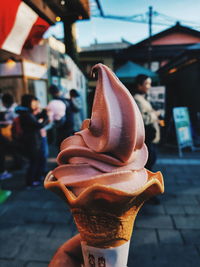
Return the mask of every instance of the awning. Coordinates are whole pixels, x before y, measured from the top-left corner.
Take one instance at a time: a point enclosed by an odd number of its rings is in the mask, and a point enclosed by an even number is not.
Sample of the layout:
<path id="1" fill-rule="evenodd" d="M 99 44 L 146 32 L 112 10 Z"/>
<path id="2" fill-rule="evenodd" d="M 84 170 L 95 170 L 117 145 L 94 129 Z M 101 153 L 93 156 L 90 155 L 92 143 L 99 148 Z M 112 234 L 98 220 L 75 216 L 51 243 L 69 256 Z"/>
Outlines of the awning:
<path id="1" fill-rule="evenodd" d="M 134 82 L 135 77 L 140 74 L 144 74 L 152 78 L 152 81 L 155 82 L 159 80 L 157 73 L 153 72 L 152 71 L 137 64 L 131 61 L 126 62 L 124 65 L 117 69 L 115 73 L 118 78 L 123 82 L 126 83 L 130 83 Z"/>
<path id="2" fill-rule="evenodd" d="M 39 42 L 43 35 L 50 25 L 46 21 L 39 17 L 37 13 L 27 5 L 27 4 L 20 0 L 5 0 L 0 2 L 0 48 L 18 55 L 21 54 L 21 51 L 24 45 L 27 47 L 31 47 Z"/>

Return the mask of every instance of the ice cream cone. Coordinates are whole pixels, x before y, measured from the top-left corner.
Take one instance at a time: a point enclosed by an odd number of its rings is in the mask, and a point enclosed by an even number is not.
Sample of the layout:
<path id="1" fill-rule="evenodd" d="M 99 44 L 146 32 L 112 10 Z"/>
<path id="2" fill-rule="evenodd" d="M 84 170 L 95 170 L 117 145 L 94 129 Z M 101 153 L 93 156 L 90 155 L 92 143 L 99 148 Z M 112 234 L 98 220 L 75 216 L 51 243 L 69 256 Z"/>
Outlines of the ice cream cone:
<path id="1" fill-rule="evenodd" d="M 160 172 L 154 173 L 148 171 L 148 182 L 141 188 L 131 194 L 102 185 L 94 184 L 87 188 L 77 197 L 72 192 L 72 191 L 59 181 L 54 178 L 51 172 L 47 175 L 44 184 L 46 188 L 57 193 L 60 196 L 69 204 L 77 227 L 81 235 L 82 240 L 86 242 L 90 246 L 102 248 L 115 247 L 122 245 L 131 239 L 131 237 L 135 219 L 138 212 L 141 207 L 146 200 L 153 196 L 163 192 L 164 188 L 162 175 Z"/>
<path id="2" fill-rule="evenodd" d="M 63 141 L 61 145 L 61 150 L 57 157 L 57 162 L 59 166 L 47 175 L 44 184 L 46 188 L 51 190 L 58 194 L 66 201 L 72 212 L 74 219 L 82 240 L 82 248 L 85 267 L 101 266 L 112 267 L 123 267 L 127 266 L 129 243 L 132 233 L 136 216 L 143 203 L 149 198 L 156 195 L 164 192 L 163 178 L 160 172 L 154 173 L 150 172 L 144 168 L 148 158 L 148 151 L 144 142 L 145 138 L 144 126 L 141 114 L 133 98 L 129 92 L 110 69 L 104 65 L 98 64 L 94 66 L 93 70 L 98 70 L 98 78 L 92 111 L 91 119 L 84 122 L 81 131 Z"/>

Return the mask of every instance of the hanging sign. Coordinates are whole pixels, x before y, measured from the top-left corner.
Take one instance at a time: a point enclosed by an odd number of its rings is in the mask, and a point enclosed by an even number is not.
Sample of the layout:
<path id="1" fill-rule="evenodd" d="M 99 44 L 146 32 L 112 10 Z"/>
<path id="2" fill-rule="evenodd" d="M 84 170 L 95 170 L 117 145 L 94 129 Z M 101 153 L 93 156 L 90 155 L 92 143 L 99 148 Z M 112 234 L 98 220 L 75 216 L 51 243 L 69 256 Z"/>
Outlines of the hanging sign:
<path id="1" fill-rule="evenodd" d="M 4 1 L 2 0 L 0 3 L 0 48 L 15 54 L 20 55 L 24 44 L 26 48 L 32 48 L 36 44 L 38 44 L 42 37 L 45 31 L 48 29 L 49 25 L 46 21 L 39 17 L 37 13 L 28 5 L 24 1 L 20 0 L 8 0 Z"/>

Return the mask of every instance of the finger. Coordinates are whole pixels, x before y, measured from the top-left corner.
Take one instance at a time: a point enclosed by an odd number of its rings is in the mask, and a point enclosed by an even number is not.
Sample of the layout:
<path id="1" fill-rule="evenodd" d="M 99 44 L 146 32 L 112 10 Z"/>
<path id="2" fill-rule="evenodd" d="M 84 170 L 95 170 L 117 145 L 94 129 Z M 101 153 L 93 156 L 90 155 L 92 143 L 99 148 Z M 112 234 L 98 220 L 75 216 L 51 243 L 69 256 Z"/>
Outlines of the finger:
<path id="1" fill-rule="evenodd" d="M 80 234 L 77 234 L 77 235 L 73 237 L 62 245 L 60 248 L 62 250 L 63 250 L 68 253 L 77 255 L 81 256 L 82 255 L 81 244 L 81 239 Z"/>
<path id="2" fill-rule="evenodd" d="M 63 244 L 58 250 L 51 261 L 49 265 L 49 267 L 64 267 L 68 266 L 73 267 L 80 267 L 82 262 L 83 262 L 82 258 L 82 254 L 80 240 L 80 234 L 78 234 Z"/>
<path id="3" fill-rule="evenodd" d="M 48 267 L 81 267 L 81 265 L 80 261 L 75 258 L 75 256 L 72 257 L 63 251 L 58 251 L 54 256 L 50 263 Z"/>

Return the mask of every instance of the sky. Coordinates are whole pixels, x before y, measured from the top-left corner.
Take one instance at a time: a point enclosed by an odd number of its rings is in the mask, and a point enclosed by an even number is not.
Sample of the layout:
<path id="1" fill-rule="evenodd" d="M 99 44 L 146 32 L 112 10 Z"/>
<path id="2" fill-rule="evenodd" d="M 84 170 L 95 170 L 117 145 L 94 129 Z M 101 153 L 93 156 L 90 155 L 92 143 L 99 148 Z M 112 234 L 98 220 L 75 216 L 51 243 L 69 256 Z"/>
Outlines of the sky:
<path id="1" fill-rule="evenodd" d="M 200 0 L 99 0 L 105 15 L 127 16 L 131 16 L 139 14 L 145 15 L 148 11 L 151 5 L 154 11 L 166 15 L 167 17 L 163 17 L 160 15 L 153 15 L 152 33 L 155 34 L 174 25 L 176 21 L 180 21 L 182 25 L 189 26 L 195 26 L 195 29 L 200 30 Z M 111 42 L 120 42 L 122 38 L 133 44 L 147 38 L 149 34 L 149 29 L 148 24 L 145 24 L 133 22 L 127 22 L 119 20 L 99 18 L 91 16 L 91 20 L 83 20 L 76 23 L 77 44 L 80 47 L 88 46 L 96 41 L 100 43 Z M 60 38 L 63 36 L 63 32 L 62 23 L 58 23 L 57 25 L 52 27 L 47 33 L 46 36 L 52 35 L 52 34 Z M 155 22 L 161 22 L 168 25 L 156 25 Z M 188 23 L 192 21 L 196 23 Z M 169 17 L 175 18 L 173 19 L 169 18 Z"/>

